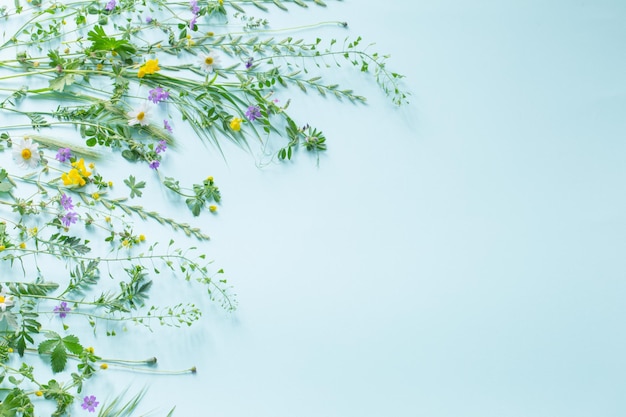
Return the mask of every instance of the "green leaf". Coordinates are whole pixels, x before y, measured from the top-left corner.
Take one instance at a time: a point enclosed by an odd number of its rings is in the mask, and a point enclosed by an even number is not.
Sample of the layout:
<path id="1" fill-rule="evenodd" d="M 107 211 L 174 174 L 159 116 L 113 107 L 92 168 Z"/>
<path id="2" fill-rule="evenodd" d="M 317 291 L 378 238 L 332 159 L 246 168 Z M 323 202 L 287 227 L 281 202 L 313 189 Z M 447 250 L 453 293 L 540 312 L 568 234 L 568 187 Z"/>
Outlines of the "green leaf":
<path id="1" fill-rule="evenodd" d="M 67 362 L 67 353 L 65 347 L 62 343 L 57 343 L 53 350 L 51 354 L 51 365 L 53 372 L 57 373 L 63 371 Z"/>

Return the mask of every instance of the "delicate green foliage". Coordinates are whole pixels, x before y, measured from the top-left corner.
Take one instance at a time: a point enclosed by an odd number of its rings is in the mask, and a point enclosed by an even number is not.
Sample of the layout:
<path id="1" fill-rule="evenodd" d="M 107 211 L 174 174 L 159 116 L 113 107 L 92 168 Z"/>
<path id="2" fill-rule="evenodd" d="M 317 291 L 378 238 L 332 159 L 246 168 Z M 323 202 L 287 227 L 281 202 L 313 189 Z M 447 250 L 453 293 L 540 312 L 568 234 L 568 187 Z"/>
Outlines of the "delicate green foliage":
<path id="1" fill-rule="evenodd" d="M 134 176 L 130 174 L 129 178 L 124 180 L 124 183 L 129 187 L 131 191 L 130 196 L 132 198 L 136 197 L 134 196 L 141 197 L 142 193 L 141 189 L 145 188 L 146 184 L 145 181 L 135 182 L 136 180 Z"/>

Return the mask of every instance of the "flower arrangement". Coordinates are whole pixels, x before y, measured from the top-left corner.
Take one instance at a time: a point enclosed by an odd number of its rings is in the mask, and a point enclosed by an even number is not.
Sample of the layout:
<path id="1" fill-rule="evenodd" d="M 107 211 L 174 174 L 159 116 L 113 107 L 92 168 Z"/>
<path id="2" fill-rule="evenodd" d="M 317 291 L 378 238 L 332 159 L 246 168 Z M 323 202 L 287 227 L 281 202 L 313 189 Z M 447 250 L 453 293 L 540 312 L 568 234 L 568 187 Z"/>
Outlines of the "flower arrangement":
<path id="1" fill-rule="evenodd" d="M 309 41 L 288 36 L 279 40 L 266 19 L 253 17 L 247 12 L 252 6 L 266 13 L 271 7 L 326 5 L 322 0 L 297 0 L 179 1 L 151 0 L 70 1 L 16 0 L 14 7 L 0 6 L 0 19 L 15 30 L 0 39 L 0 118 L 0 252 L 3 275 L 0 281 L 0 387 L 1 393 L 0 416 L 33 416 L 40 401 L 54 402 L 54 416 L 66 415 L 73 407 L 103 415 L 129 415 L 141 398 L 142 392 L 123 405 L 117 398 L 108 404 L 89 391 L 89 379 L 116 364 L 155 367 L 156 358 L 134 362 L 129 359 L 106 359 L 86 343 L 91 333 L 115 336 L 115 328 L 101 323 L 133 323 L 151 328 L 157 325 L 179 327 L 193 324 L 201 317 L 201 309 L 194 304 L 177 301 L 164 307 L 151 304 L 150 293 L 156 275 L 177 276 L 204 288 L 209 298 L 231 312 L 237 303 L 221 268 L 216 270 L 196 246 L 209 238 L 201 229 L 137 204 L 150 185 L 133 174 L 119 181 L 106 162 L 118 158 L 136 164 L 136 173 L 158 177 L 158 183 L 195 216 L 217 212 L 222 196 L 214 178 L 209 175 L 188 186 L 164 173 L 178 139 L 175 131 L 185 124 L 220 153 L 222 143 L 228 140 L 248 150 L 251 142 L 273 147 L 276 160 L 291 160 L 299 149 L 315 153 L 327 150 L 326 138 L 320 130 L 294 120 L 287 111 L 291 101 L 281 102 L 275 95 L 292 87 L 358 103 L 365 102 L 365 98 L 326 80 L 323 70 L 328 64 L 352 66 L 371 75 L 397 105 L 408 99 L 400 85 L 402 76 L 387 69 L 384 56 L 361 47 L 361 38 L 325 44 L 320 38 Z M 164 242 L 137 229 L 136 220 L 183 232 L 182 243 Z M 67 376 L 67 380 L 42 380 L 30 359 L 45 358 L 54 374 Z M 244 23 L 243 31 L 230 31 L 229 17 Z M 78 337 L 72 329 L 89 329 Z M 194 366 L 182 372 L 196 372 Z"/>

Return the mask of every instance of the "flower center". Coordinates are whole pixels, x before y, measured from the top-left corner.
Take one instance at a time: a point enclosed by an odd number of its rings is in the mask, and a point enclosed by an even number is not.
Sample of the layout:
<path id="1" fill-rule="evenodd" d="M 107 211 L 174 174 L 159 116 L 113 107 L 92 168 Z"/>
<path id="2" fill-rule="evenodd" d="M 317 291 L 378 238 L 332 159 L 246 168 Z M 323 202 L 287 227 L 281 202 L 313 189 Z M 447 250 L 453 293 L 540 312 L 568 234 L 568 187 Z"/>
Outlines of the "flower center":
<path id="1" fill-rule="evenodd" d="M 31 149 L 24 149 L 21 151 L 21 155 L 23 159 L 27 160 L 31 158 L 32 154 L 30 150 Z"/>
<path id="2" fill-rule="evenodd" d="M 5 297 L 1 295 L 0 296 L 0 303 L 4 303 L 5 301 Z"/>
<path id="3" fill-rule="evenodd" d="M 205 58 L 205 64 L 210 65 L 211 65 L 215 62 L 214 61 L 213 57 L 208 56 L 208 57 Z"/>
<path id="4" fill-rule="evenodd" d="M 142 121 L 145 117 L 145 112 L 141 111 L 143 112 L 139 112 L 136 117 L 138 119 L 136 120 Z"/>

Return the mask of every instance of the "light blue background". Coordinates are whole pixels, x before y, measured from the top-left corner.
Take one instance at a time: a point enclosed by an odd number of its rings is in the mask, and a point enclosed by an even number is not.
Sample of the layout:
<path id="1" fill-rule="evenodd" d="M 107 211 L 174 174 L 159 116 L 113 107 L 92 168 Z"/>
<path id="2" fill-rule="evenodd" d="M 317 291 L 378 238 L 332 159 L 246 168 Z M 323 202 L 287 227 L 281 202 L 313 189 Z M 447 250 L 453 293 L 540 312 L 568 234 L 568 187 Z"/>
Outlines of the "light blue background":
<path id="1" fill-rule="evenodd" d="M 399 109 L 387 102 L 371 81 L 346 70 L 335 75 L 369 98 L 369 106 L 341 104 L 315 96 L 299 97 L 290 108 L 303 119 L 322 128 L 329 139 L 329 150 L 316 168 L 314 159 L 256 169 L 250 156 L 227 149 L 227 166 L 216 157 L 210 163 L 226 197 L 218 219 L 207 224 L 213 237 L 211 255 L 235 283 L 241 307 L 230 320 L 217 316 L 196 338 L 183 335 L 178 349 L 184 358 L 196 357 L 200 371 L 196 378 L 156 380 L 152 387 L 175 398 L 181 415 L 260 416 L 588 417 L 626 416 L 625 247 L 626 55 L 626 4 L 621 1 L 380 1 L 329 2 L 331 8 L 272 13 L 269 18 L 276 27 L 321 20 L 348 20 L 349 33 L 320 28 L 303 34 L 325 38 L 361 35 L 375 50 L 392 53 L 388 67 L 407 76 L 406 85 L 412 92 L 411 105 Z"/>
<path id="2" fill-rule="evenodd" d="M 389 69 L 405 74 L 412 104 L 396 109 L 377 89 L 373 81 L 346 68 L 332 70 L 338 80 L 370 98 L 366 107 L 289 91 L 280 98 L 294 97 L 291 109 L 298 119 L 323 129 L 330 149 L 317 161 L 300 154 L 296 162 L 256 167 L 265 158 L 226 146 L 226 162 L 212 149 L 187 141 L 162 168 L 192 182 L 213 174 L 225 198 L 217 217 L 205 216 L 199 222 L 213 238 L 207 250 L 235 286 L 241 308 L 232 316 L 210 306 L 201 325 L 180 331 L 158 330 L 133 348 L 137 357 L 159 356 L 161 368 L 177 369 L 197 365 L 197 376 L 152 377 L 111 370 L 111 380 L 95 381 L 115 392 L 131 383 L 134 391 L 149 382 L 145 410 L 177 404 L 177 416 L 307 416 L 540 417 L 626 416 L 625 249 L 626 214 L 624 154 L 626 150 L 626 4 L 622 1 L 330 1 L 327 9 L 276 11 L 267 16 L 275 28 L 326 20 L 348 20 L 350 29 L 317 28 L 293 35 L 328 39 L 360 36 L 376 45 L 371 49 L 390 54 Z M 126 355 L 128 347 L 111 338 L 98 342 L 114 357 L 116 350 Z"/>

